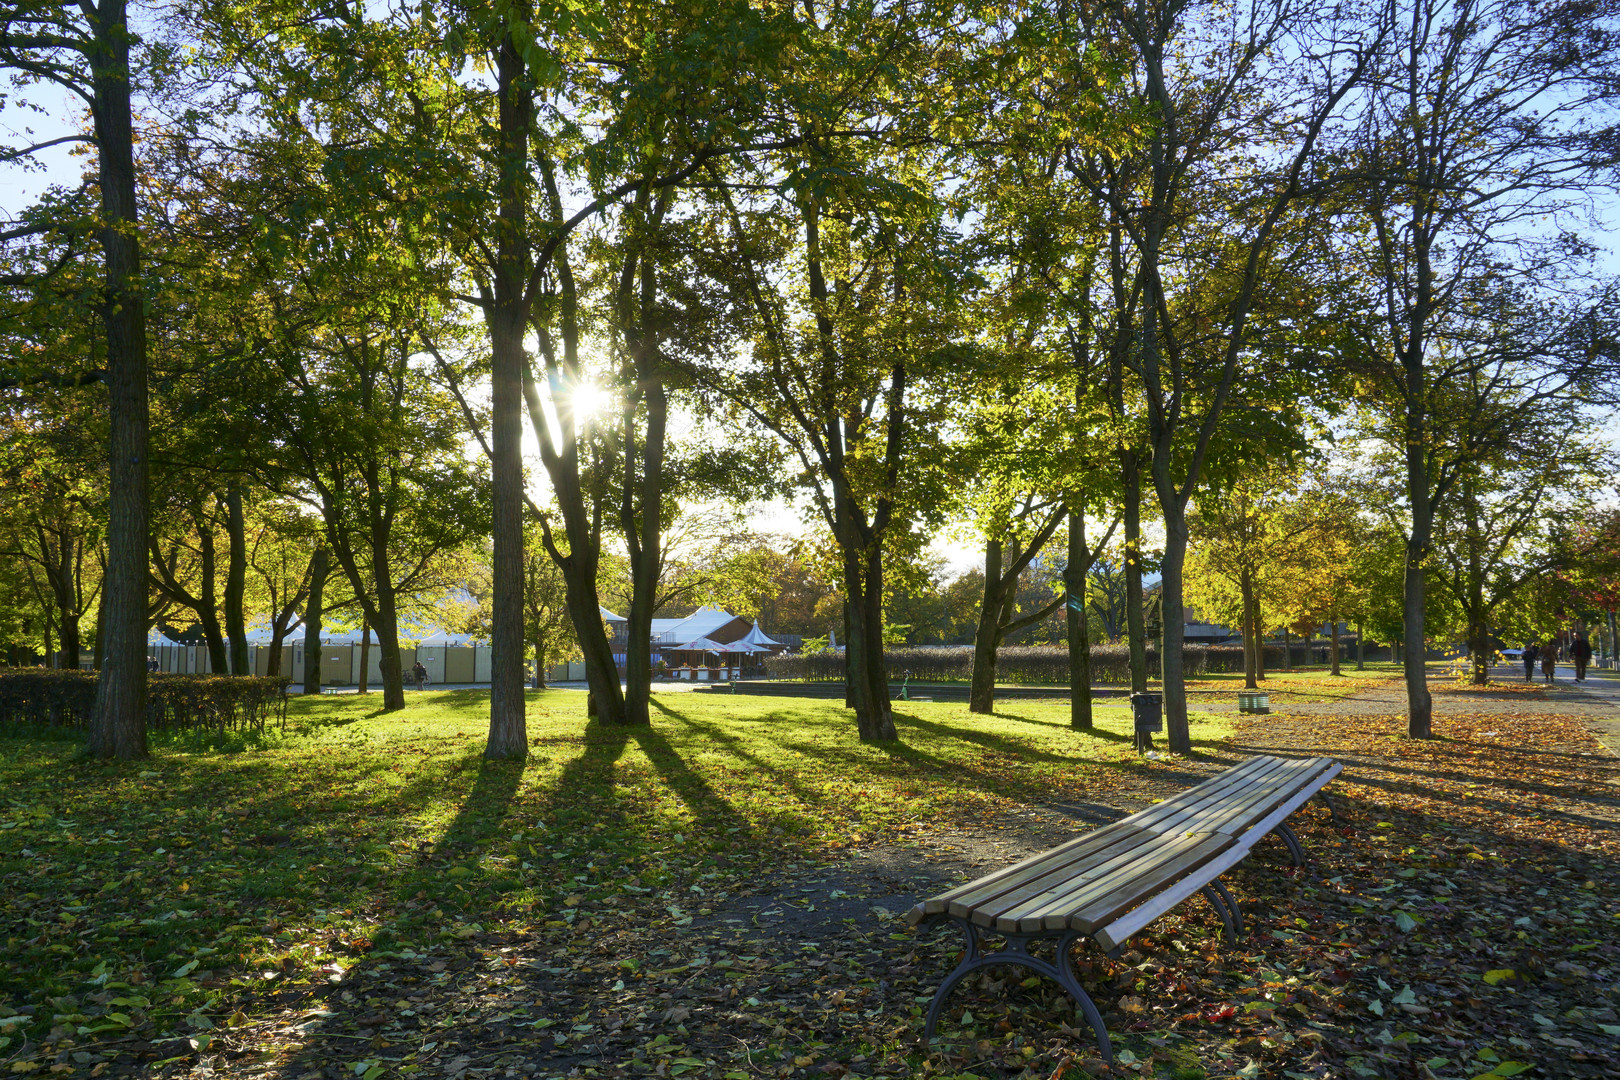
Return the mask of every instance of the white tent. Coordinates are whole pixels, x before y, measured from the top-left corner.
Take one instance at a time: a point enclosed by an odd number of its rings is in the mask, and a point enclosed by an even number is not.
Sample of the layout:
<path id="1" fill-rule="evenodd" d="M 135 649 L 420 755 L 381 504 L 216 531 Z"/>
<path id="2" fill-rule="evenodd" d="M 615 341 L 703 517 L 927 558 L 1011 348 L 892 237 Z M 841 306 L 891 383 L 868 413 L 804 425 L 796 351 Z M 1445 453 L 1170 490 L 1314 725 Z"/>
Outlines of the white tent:
<path id="1" fill-rule="evenodd" d="M 419 640 L 417 644 L 424 647 L 459 646 L 469 646 L 478 644 L 480 640 L 470 634 L 452 634 L 441 630 L 437 630 L 431 634 Z"/>
<path id="2" fill-rule="evenodd" d="M 741 641 L 753 646 L 760 647 L 755 651 L 763 651 L 768 647 L 782 644 L 771 639 L 761 630 L 757 620 Z"/>
<path id="3" fill-rule="evenodd" d="M 671 647 L 671 651 L 698 651 L 718 653 L 725 653 L 748 652 L 753 651 L 751 647 L 738 647 L 740 643 L 723 644 L 715 642 L 707 638 L 699 638 L 685 644 Z"/>

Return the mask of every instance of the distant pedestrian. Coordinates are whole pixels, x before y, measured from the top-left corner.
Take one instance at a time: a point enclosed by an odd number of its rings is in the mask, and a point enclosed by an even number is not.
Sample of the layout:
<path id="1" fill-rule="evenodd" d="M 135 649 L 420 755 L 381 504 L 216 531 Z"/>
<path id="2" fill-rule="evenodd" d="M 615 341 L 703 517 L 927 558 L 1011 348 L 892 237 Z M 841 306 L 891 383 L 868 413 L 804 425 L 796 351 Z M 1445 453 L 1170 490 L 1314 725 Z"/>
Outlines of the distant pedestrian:
<path id="1" fill-rule="evenodd" d="M 1558 658 L 1558 647 L 1556 642 L 1550 642 L 1540 648 L 1540 660 L 1544 681 L 1548 683 L 1555 683 L 1555 671 Z"/>
<path id="2" fill-rule="evenodd" d="M 1522 654 L 1526 681 L 1532 681 L 1535 670 L 1539 647 L 1535 641 L 1531 641 L 1525 647 Z"/>
<path id="3" fill-rule="evenodd" d="M 412 674 L 418 690 L 424 690 L 428 684 L 428 674 L 426 669 L 421 661 L 416 661 L 413 666 L 412 670 Z"/>
<path id="4" fill-rule="evenodd" d="M 1575 668 L 1577 682 L 1585 681 L 1587 668 L 1593 652 L 1591 644 L 1584 635 L 1576 636 L 1575 641 L 1571 644 L 1570 651 Z"/>
<path id="5" fill-rule="evenodd" d="M 160 671 L 160 664 L 156 656 L 149 656 L 147 659 L 147 671 L 150 673 L 156 673 Z"/>

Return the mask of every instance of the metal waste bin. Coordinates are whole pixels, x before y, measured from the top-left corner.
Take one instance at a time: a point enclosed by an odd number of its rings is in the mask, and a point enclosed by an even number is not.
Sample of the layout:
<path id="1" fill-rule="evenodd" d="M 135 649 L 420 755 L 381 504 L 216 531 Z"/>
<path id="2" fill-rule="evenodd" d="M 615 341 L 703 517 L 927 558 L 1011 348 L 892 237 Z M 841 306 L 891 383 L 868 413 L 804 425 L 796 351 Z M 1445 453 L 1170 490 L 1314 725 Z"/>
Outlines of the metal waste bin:
<path id="1" fill-rule="evenodd" d="M 1140 733 L 1156 733 L 1163 731 L 1162 704 L 1162 694 L 1156 693 L 1132 694 L 1131 701 L 1135 730 Z"/>

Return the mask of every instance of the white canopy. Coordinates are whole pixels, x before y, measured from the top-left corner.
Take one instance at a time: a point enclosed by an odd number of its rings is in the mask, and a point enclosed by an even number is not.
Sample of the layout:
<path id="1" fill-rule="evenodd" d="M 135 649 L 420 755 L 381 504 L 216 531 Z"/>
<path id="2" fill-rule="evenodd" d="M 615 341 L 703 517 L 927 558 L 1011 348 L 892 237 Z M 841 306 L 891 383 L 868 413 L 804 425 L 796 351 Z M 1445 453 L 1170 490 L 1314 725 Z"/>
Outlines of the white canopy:
<path id="1" fill-rule="evenodd" d="M 707 638 L 698 638 L 688 643 L 672 647 L 672 651 L 699 651 L 719 653 L 728 653 L 752 651 L 749 647 L 738 648 L 739 643 L 723 644 L 715 642 Z"/>
<path id="2" fill-rule="evenodd" d="M 741 641 L 750 645 L 760 647 L 757 651 L 764 651 L 765 647 L 782 644 L 771 639 L 762 631 L 757 620 Z"/>

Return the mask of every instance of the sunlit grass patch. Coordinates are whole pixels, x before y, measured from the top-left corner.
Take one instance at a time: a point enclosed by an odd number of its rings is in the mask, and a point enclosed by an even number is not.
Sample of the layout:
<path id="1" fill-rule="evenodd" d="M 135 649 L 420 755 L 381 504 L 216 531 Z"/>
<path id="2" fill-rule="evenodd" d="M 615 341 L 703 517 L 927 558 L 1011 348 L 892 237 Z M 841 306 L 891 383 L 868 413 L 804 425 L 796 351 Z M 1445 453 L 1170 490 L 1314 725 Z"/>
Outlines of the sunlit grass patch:
<path id="1" fill-rule="evenodd" d="M 547 917 L 568 897 L 594 898 L 700 880 L 723 885 L 759 877 L 769 866 L 951 820 L 968 819 L 1010 802 L 1097 797 L 1139 769 L 1124 705 L 1099 705 L 1093 734 L 1070 729 L 1067 702 L 1005 701 L 995 716 L 973 716 L 957 703 L 896 702 L 897 745 L 861 744 L 849 714 L 833 701 L 678 694 L 657 696 L 650 730 L 586 726 L 582 693 L 550 690 L 529 696 L 530 759 L 522 765 L 483 760 L 488 700 L 483 692 L 411 693 L 404 711 L 382 715 L 380 694 L 297 698 L 289 704 L 288 731 L 220 746 L 204 740 L 158 742 L 148 762 L 112 764 L 84 759 L 74 739 L 0 737 L 0 921 L 0 1008 L 36 1010 L 37 1022 L 11 1024 L 7 1032 L 43 1037 L 51 1015 L 122 1016 L 147 1038 L 172 1028 L 213 1001 L 318 978 L 368 952 L 410 949 L 467 933 L 468 927 Z M 1193 730 L 1201 747 L 1226 735 L 1224 721 L 1204 719 Z M 111 995 L 145 1003 L 117 1008 L 95 1002 Z"/>

